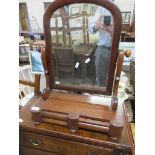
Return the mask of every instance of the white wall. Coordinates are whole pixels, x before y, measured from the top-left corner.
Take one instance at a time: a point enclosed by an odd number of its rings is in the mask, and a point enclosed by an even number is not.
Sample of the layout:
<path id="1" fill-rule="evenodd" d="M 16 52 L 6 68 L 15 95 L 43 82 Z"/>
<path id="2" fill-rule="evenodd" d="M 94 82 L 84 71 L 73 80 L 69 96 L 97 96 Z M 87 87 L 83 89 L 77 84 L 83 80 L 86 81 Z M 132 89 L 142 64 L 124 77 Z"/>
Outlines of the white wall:
<path id="1" fill-rule="evenodd" d="M 39 25 L 40 29 L 43 29 L 43 22 L 44 6 L 44 2 L 51 2 L 54 0 L 19 0 L 19 2 L 25 2 L 27 5 L 28 12 L 29 18 L 29 20 L 32 20 L 32 16 L 35 17 Z M 114 3 L 119 7 L 121 11 L 130 11 L 132 12 L 134 8 L 134 0 L 114 0 Z"/>
<path id="2" fill-rule="evenodd" d="M 131 13 L 130 23 L 132 21 L 132 17 L 133 13 L 135 0 L 114 0 L 114 3 L 118 6 L 121 11 L 121 12 L 126 11 L 130 11 Z"/>
<path id="3" fill-rule="evenodd" d="M 54 0 L 19 0 L 20 3 L 22 3 L 22 2 L 27 4 L 27 8 L 28 12 L 29 20 L 32 20 L 33 19 L 32 16 L 35 17 L 39 25 L 39 27 L 42 31 L 43 27 L 43 22 L 44 6 L 44 2 L 51 2 Z"/>
<path id="4" fill-rule="evenodd" d="M 134 4 L 135 0 L 114 0 L 114 2 L 119 8 L 122 12 L 125 11 L 131 11 L 132 12 L 134 8 Z"/>

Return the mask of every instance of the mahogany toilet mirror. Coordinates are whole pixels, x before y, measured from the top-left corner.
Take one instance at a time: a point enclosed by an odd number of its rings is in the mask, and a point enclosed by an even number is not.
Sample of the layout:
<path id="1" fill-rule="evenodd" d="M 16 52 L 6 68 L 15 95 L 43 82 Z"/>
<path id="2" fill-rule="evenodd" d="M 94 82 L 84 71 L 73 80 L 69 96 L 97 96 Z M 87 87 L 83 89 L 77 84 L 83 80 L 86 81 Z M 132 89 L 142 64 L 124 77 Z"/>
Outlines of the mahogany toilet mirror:
<path id="1" fill-rule="evenodd" d="M 68 126 L 71 132 L 76 132 L 80 127 L 83 128 L 90 129 L 90 125 L 90 124 L 94 124 L 89 120 L 96 121 L 95 127 L 91 127 L 92 128 L 97 131 L 103 131 L 113 137 L 120 137 L 123 126 L 122 119 L 118 120 L 120 115 L 118 111 L 118 104 L 117 93 L 120 77 L 123 60 L 124 55 L 129 56 L 130 52 L 126 51 L 126 52 L 118 50 L 119 46 L 120 35 L 121 29 L 121 21 L 122 23 L 121 13 L 118 7 L 112 2 L 108 0 L 55 0 L 49 5 L 44 14 L 43 20 L 44 26 L 44 30 L 46 49 L 42 49 L 41 54 L 42 52 L 42 57 L 43 65 L 45 70 L 46 82 L 46 87 L 42 94 L 43 101 L 42 102 L 43 106 L 39 104 L 32 108 L 31 112 L 32 116 L 32 120 L 36 123 L 47 122 L 53 122 L 57 124 Z M 56 75 L 57 73 L 55 68 L 58 67 L 58 62 L 54 62 L 56 57 L 56 53 L 57 47 L 54 47 L 54 43 L 52 43 L 51 22 L 51 18 L 55 11 L 65 6 L 69 6 L 78 3 L 91 4 L 103 7 L 109 11 L 112 16 L 113 28 L 111 45 L 109 58 L 107 62 L 108 64 L 107 78 L 105 86 L 88 85 L 82 83 L 78 84 L 73 82 L 68 84 L 64 83 L 60 80 L 58 83 Z M 50 96 L 54 90 L 61 90 L 84 93 L 97 94 L 112 96 L 111 103 L 109 106 L 108 111 L 105 107 L 107 115 L 105 113 L 106 118 L 93 118 L 93 116 L 87 116 L 81 113 L 77 114 L 79 112 L 74 113 L 74 111 L 68 112 L 61 111 L 57 110 L 54 110 L 54 105 L 52 108 L 52 100 Z M 71 50 L 72 48 L 68 47 L 62 45 L 59 50 L 67 49 Z M 87 35 L 88 33 L 88 28 L 86 32 L 83 28 L 84 33 Z M 63 33 L 68 34 L 65 30 L 67 30 L 62 26 L 64 29 Z M 46 120 L 42 118 L 51 118 L 51 120 Z M 106 123 L 101 127 L 102 121 Z M 71 18 L 64 17 L 62 20 Z M 66 103 L 66 105 L 69 106 L 68 100 Z M 85 45 L 89 45 L 84 40 Z M 109 125 L 106 125 L 107 122 L 110 122 Z M 89 28 L 89 21 L 87 25 Z M 65 109 L 65 104 L 63 103 L 64 108 Z M 73 54 L 77 56 L 79 54 Z M 61 57 L 65 59 L 65 56 Z M 85 70 L 82 67 L 81 70 Z M 57 98 L 60 96 L 58 94 Z M 102 111 L 102 106 L 100 108 Z M 83 55 L 86 56 L 87 54 Z M 83 44 L 80 45 L 83 46 Z"/>

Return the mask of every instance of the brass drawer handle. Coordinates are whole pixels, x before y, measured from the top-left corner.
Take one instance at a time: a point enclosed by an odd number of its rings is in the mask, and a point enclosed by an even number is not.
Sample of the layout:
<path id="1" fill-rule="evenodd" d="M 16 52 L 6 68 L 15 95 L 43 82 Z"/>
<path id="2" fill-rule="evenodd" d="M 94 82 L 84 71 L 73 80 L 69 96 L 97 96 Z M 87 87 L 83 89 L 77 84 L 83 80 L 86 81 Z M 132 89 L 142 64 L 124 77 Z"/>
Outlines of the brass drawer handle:
<path id="1" fill-rule="evenodd" d="M 36 141 L 31 139 L 30 141 L 32 145 L 37 146 L 41 145 L 41 141 Z"/>

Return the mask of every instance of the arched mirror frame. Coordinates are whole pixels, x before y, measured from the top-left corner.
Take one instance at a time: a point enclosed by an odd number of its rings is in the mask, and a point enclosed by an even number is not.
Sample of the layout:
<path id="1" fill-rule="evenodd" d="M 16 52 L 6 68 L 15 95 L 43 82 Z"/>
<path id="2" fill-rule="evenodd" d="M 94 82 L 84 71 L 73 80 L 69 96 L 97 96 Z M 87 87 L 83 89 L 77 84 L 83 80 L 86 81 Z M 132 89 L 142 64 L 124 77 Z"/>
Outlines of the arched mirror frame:
<path id="1" fill-rule="evenodd" d="M 50 80 L 48 80 L 50 90 L 55 89 L 65 90 L 72 91 L 76 91 L 92 93 L 96 93 L 100 94 L 111 95 L 112 93 L 112 89 L 114 86 L 114 81 L 116 65 L 118 54 L 118 50 L 120 37 L 121 27 L 121 23 L 122 19 L 120 10 L 119 9 L 113 2 L 106 0 L 56 0 L 50 4 L 46 10 L 44 14 L 43 20 L 44 26 L 45 41 L 46 45 L 46 59 L 45 57 L 47 64 L 47 71 L 46 75 L 50 77 L 46 78 Z M 50 29 L 50 20 L 53 13 L 58 9 L 66 5 L 75 4 L 77 3 L 86 3 L 95 4 L 103 7 L 109 10 L 113 16 L 114 27 L 112 39 L 112 45 L 110 58 L 109 63 L 109 67 L 108 78 L 107 87 L 96 88 L 90 87 L 91 88 L 86 87 L 76 86 L 71 85 L 55 84 L 54 77 L 54 71 L 52 70 L 53 66 L 52 57 L 52 41 Z"/>

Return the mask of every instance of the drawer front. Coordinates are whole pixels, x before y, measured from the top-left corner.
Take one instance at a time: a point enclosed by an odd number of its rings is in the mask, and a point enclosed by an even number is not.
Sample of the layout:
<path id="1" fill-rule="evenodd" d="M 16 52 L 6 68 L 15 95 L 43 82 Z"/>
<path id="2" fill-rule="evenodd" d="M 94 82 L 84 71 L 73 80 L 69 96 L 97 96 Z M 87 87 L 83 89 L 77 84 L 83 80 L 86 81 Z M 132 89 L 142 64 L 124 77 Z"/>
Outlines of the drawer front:
<path id="1" fill-rule="evenodd" d="M 39 150 L 26 147 L 20 147 L 20 155 L 59 155 L 57 154 L 48 152 Z"/>
<path id="2" fill-rule="evenodd" d="M 20 136 L 20 144 L 26 146 L 44 150 L 49 151 L 63 155 L 113 155 L 113 151 L 112 149 L 99 147 L 94 146 L 81 143 L 75 142 L 73 142 L 66 140 L 61 139 L 43 135 L 26 132 L 22 132 Z"/>

